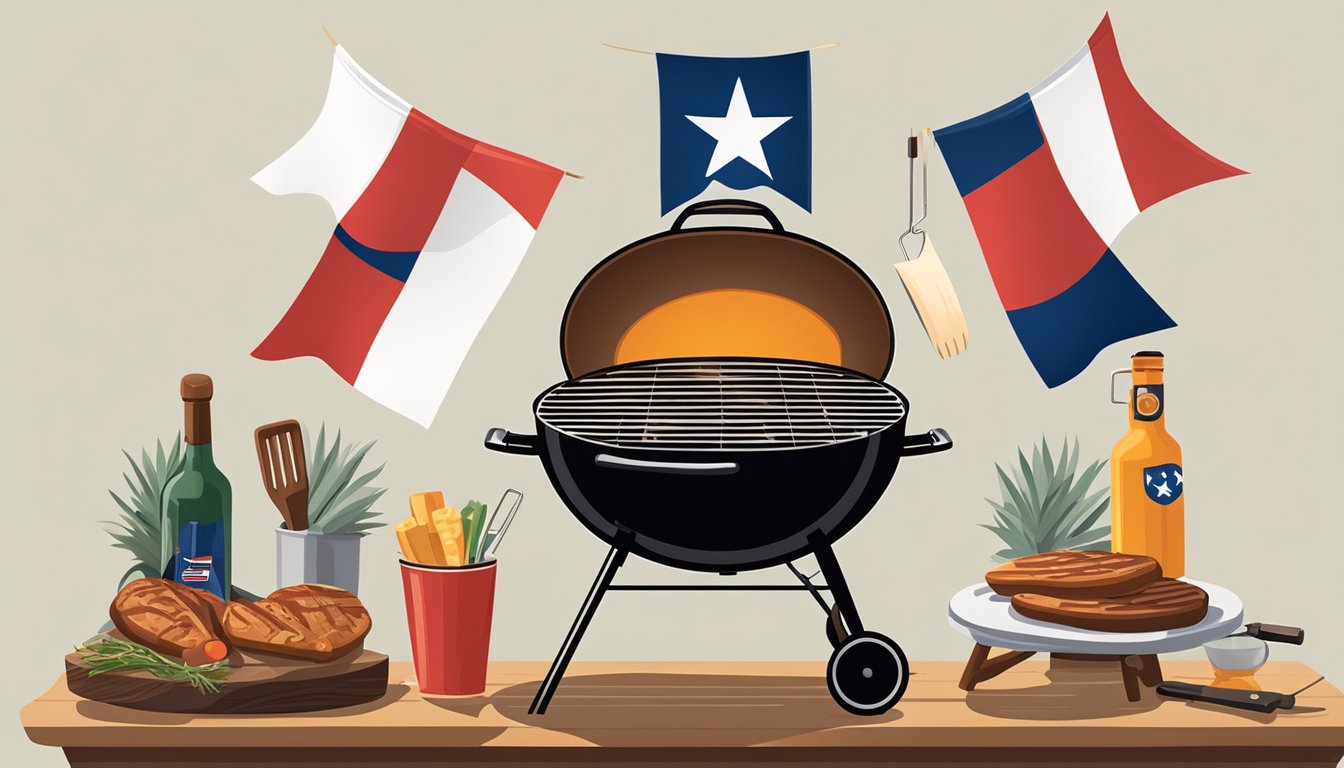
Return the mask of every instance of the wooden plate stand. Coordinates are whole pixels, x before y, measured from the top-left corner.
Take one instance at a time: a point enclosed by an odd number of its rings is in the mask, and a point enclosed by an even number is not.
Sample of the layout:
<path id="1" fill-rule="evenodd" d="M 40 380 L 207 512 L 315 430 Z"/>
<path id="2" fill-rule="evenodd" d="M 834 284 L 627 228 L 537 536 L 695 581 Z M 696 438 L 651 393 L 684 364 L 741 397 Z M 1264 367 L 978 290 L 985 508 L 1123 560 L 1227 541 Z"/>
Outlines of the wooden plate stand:
<path id="1" fill-rule="evenodd" d="M 1051 659 L 1088 662 L 1118 662 L 1125 689 L 1127 699 L 1132 702 L 1139 701 L 1141 696 L 1140 683 L 1148 687 L 1156 687 L 1163 679 L 1159 660 L 1156 654 L 1130 655 L 1116 655 L 1052 653 Z M 962 690 L 972 691 L 978 683 L 991 679 L 1035 655 L 1036 651 L 1006 651 L 990 659 L 991 646 L 976 643 L 972 651 L 962 675 L 959 686 Z"/>

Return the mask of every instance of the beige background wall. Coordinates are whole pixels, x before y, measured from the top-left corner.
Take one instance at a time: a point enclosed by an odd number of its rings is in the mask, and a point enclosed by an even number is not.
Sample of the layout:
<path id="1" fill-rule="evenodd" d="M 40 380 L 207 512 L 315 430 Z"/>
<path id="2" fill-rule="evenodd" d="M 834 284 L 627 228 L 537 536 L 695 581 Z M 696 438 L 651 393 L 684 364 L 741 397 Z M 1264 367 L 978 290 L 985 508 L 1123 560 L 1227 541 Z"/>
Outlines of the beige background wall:
<path id="1" fill-rule="evenodd" d="M 1125 429 L 1124 409 L 1107 403 L 1107 372 L 1141 347 L 1168 353 L 1169 427 L 1185 446 L 1190 575 L 1228 586 L 1245 598 L 1248 619 L 1301 624 L 1310 630 L 1303 649 L 1273 647 L 1275 658 L 1300 658 L 1343 681 L 1339 479 L 1340 181 L 1338 3 L 1150 2 L 938 3 L 232 3 L 214 8 L 175 3 L 4 4 L 0 58 L 6 77 L 1 170 L 4 455 L 5 708 L 11 717 L 0 747 L 27 765 L 59 765 L 59 752 L 27 746 L 15 713 L 59 675 L 63 652 L 98 627 L 126 560 L 96 523 L 115 514 L 105 489 L 120 484 L 120 452 L 178 430 L 177 377 L 197 369 L 214 375 L 217 461 L 234 483 L 236 583 L 263 593 L 272 586 L 274 513 L 258 482 L 249 435 L 257 424 L 286 417 L 341 426 L 350 437 L 379 440 L 374 456 L 387 462 L 387 520 L 402 518 L 406 493 L 431 486 L 493 502 L 507 485 L 526 491 L 527 501 L 503 548 L 493 650 L 496 659 L 551 657 L 604 552 L 561 505 L 536 461 L 487 453 L 479 443 L 488 426 L 528 429 L 532 397 L 563 376 L 556 347 L 558 322 L 572 286 L 597 259 L 670 223 L 658 217 L 656 77 L 652 59 L 603 49 L 600 42 L 692 53 L 768 54 L 839 40 L 814 58 L 815 213 L 809 216 L 767 191 L 746 193 L 773 206 L 789 227 L 831 244 L 866 268 L 890 300 L 900 343 L 891 379 L 913 399 L 912 428 L 947 427 L 957 443 L 953 453 L 906 463 L 877 509 L 838 547 L 868 624 L 896 638 L 913 659 L 964 658 L 969 643 L 946 626 L 946 598 L 984 572 L 998 540 L 981 528 L 996 488 L 992 465 L 1039 436 L 1078 435 L 1088 456 L 1104 456 Z M 564 182 L 519 273 L 479 339 L 430 432 L 366 400 L 314 359 L 266 363 L 248 357 L 301 287 L 333 228 L 329 209 L 316 197 L 271 198 L 247 179 L 303 133 L 321 105 L 331 62 L 323 22 L 378 79 L 448 126 L 589 176 Z M 909 126 L 946 125 L 1007 101 L 1050 73 L 1086 40 L 1109 8 L 1129 75 L 1154 106 L 1197 143 L 1253 174 L 1190 191 L 1150 210 L 1121 235 L 1115 250 L 1181 327 L 1111 348 L 1076 381 L 1047 392 L 1028 365 L 1000 308 L 965 212 L 940 158 L 932 161 L 930 226 L 968 314 L 973 342 L 966 356 L 943 362 L 930 351 L 891 267 L 904 214 L 903 138 Z M 826 658 L 822 618 L 805 595 L 612 595 L 600 610 L 580 658 Z M 409 656 L 393 535 L 385 528 L 365 541 L 362 595 L 376 617 L 370 647 Z M 633 561 L 622 578 L 677 582 L 691 577 Z M 714 525 L 715 499 L 686 498 L 687 524 Z"/>

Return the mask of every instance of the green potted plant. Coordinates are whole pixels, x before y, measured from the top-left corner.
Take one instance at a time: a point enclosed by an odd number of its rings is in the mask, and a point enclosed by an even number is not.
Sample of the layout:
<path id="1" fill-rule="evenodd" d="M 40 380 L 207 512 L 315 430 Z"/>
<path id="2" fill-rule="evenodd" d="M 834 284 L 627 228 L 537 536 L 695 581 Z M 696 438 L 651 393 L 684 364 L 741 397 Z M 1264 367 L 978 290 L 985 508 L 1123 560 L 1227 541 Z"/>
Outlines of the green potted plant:
<path id="1" fill-rule="evenodd" d="M 163 558 L 161 542 L 161 522 L 163 495 L 169 482 L 182 471 L 185 459 L 180 432 L 172 441 L 169 450 L 161 439 L 157 441 L 153 454 L 143 447 L 139 464 L 128 451 L 122 450 L 134 476 L 122 473 L 129 492 L 124 499 L 109 488 L 109 493 L 120 509 L 119 519 L 113 521 L 103 521 L 107 533 L 114 539 L 113 546 L 131 552 L 135 562 L 121 576 L 117 586 L 118 590 L 137 578 L 162 578 L 169 565 Z M 249 600 L 261 599 L 256 595 L 234 584 L 232 597 Z M 108 621 L 100 631 L 109 631 L 113 626 Z"/>
<path id="2" fill-rule="evenodd" d="M 184 459 L 180 432 L 171 443 L 171 450 L 166 451 L 162 440 L 156 441 L 156 449 L 152 457 L 147 449 L 141 449 L 141 460 L 139 465 L 128 451 L 122 451 L 136 479 L 123 472 L 123 477 L 129 490 L 125 500 L 109 488 L 109 493 L 121 511 L 118 521 L 105 521 L 107 533 L 115 540 L 113 546 L 129 551 L 136 561 L 121 577 L 118 583 L 118 589 L 139 577 L 162 578 L 168 564 L 163 560 L 161 541 L 161 513 L 163 493 L 170 481 L 182 471 Z"/>
<path id="3" fill-rule="evenodd" d="M 360 475 L 360 466 L 376 441 L 361 445 L 347 442 L 343 447 L 340 431 L 332 443 L 327 445 L 324 423 L 320 428 L 315 445 L 309 441 L 310 431 L 305 427 L 304 445 L 313 445 L 310 455 L 306 456 L 309 482 L 308 501 L 309 529 L 291 532 L 284 524 L 277 528 L 277 587 L 301 583 L 322 583 L 358 594 L 360 543 L 368 531 L 384 524 L 374 520 L 379 514 L 371 508 L 387 490 L 369 485 L 383 471 L 384 464 Z"/>
<path id="4" fill-rule="evenodd" d="M 1092 493 L 1091 487 L 1106 464 L 1106 459 L 1098 459 L 1078 473 L 1080 451 L 1076 436 L 1071 450 L 1066 437 L 1055 461 L 1045 436 L 1033 447 L 1030 461 L 1019 447 L 1016 464 L 1010 464 L 1011 473 L 996 463 L 1001 500 L 985 499 L 994 509 L 995 523 L 980 525 L 995 533 L 1007 546 L 994 554 L 993 559 L 1000 562 L 1023 556 L 1064 549 L 1108 551 L 1111 546 L 1109 525 L 1097 525 L 1109 509 L 1109 485 Z"/>

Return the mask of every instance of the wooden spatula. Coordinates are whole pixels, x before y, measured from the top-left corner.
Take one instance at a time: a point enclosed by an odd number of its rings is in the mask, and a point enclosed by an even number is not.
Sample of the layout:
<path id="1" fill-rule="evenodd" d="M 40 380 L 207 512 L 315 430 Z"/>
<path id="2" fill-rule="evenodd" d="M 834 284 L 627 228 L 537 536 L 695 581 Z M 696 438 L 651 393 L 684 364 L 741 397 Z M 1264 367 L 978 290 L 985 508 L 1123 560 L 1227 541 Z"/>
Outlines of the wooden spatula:
<path id="1" fill-rule="evenodd" d="M 308 476 L 300 426 L 297 421 L 288 420 L 260 426 L 255 431 L 255 441 L 264 486 L 271 499 L 284 518 L 287 528 L 292 531 L 306 530 L 309 526 L 308 509 Z"/>

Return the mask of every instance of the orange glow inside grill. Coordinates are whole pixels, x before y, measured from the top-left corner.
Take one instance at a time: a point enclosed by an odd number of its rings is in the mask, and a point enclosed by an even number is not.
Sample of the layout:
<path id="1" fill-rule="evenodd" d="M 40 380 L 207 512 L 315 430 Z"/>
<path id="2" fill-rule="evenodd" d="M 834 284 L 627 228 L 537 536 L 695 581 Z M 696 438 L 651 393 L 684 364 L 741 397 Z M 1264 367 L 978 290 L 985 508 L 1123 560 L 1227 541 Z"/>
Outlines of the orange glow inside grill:
<path id="1" fill-rule="evenodd" d="M 614 364 L 656 359 L 729 356 L 791 359 L 838 365 L 843 361 L 840 337 L 828 322 L 807 306 L 777 294 L 747 289 L 714 289 L 679 297 L 650 310 L 629 327 L 617 345 Z"/>

